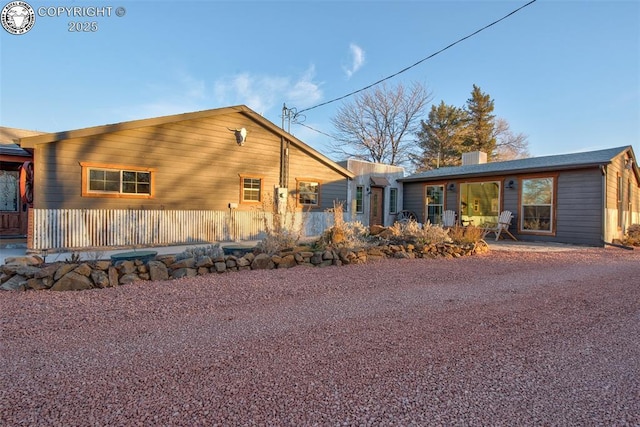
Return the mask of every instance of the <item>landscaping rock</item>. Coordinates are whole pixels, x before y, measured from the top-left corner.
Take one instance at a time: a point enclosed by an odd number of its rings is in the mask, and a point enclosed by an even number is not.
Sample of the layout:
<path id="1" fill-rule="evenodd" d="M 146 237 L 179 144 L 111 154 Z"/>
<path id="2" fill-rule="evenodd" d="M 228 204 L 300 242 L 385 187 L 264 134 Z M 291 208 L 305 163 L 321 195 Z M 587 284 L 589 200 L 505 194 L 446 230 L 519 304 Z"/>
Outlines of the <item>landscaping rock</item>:
<path id="1" fill-rule="evenodd" d="M 14 275 L 7 281 L 0 286 L 0 290 L 22 290 L 26 289 L 27 278 L 23 276 L 19 275 Z"/>
<path id="2" fill-rule="evenodd" d="M 72 271 L 71 271 L 56 281 L 54 285 L 50 289 L 53 291 L 73 291 L 90 289 L 94 288 L 92 281 L 87 277 Z"/>
<path id="3" fill-rule="evenodd" d="M 277 268 L 288 268 L 295 267 L 297 264 L 295 257 L 292 253 L 281 258 L 279 264 L 278 262 Z"/>
<path id="4" fill-rule="evenodd" d="M 59 280 L 68 273 L 74 270 L 77 266 L 77 264 L 68 264 L 64 263 L 62 264 L 58 264 L 58 267 L 54 275 L 54 280 L 57 281 Z"/>
<path id="5" fill-rule="evenodd" d="M 124 285 L 132 283 L 141 280 L 141 279 L 137 274 L 133 273 L 129 273 L 122 276 L 121 276 L 119 280 L 119 284 Z"/>
<path id="6" fill-rule="evenodd" d="M 257 255 L 251 263 L 251 269 L 257 269 L 255 270 L 266 269 L 274 269 L 275 265 L 270 255 L 262 253 Z"/>
<path id="7" fill-rule="evenodd" d="M 114 287 L 119 285 L 119 277 L 117 268 L 116 268 L 112 266 L 108 268 L 109 285 L 110 287 Z"/>
<path id="8" fill-rule="evenodd" d="M 95 270 L 91 271 L 90 276 L 92 280 L 96 287 L 101 288 L 105 288 L 110 286 L 110 283 L 108 274 L 101 270 Z"/>
<path id="9" fill-rule="evenodd" d="M 91 275 L 92 269 L 88 264 L 84 263 L 79 266 L 73 270 L 75 272 L 86 277 L 88 277 Z"/>
<path id="10" fill-rule="evenodd" d="M 148 263 L 149 273 L 150 279 L 154 281 L 163 280 L 169 280 L 169 274 L 167 266 L 163 262 L 159 261 L 151 261 Z"/>

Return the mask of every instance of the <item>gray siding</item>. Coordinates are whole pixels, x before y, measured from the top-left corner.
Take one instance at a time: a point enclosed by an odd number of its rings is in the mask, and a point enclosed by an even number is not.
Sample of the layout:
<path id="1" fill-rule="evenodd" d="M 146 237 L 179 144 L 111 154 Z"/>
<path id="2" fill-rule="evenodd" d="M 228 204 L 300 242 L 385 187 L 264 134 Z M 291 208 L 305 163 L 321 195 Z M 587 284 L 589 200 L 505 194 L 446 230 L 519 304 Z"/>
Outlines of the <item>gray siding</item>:
<path id="1" fill-rule="evenodd" d="M 558 178 L 558 184 L 557 207 L 556 211 L 557 219 L 556 223 L 557 227 L 556 240 L 568 243 L 596 245 L 602 244 L 603 205 L 602 188 L 603 177 L 599 170 L 594 168 L 590 170 L 561 173 Z"/>
<path id="2" fill-rule="evenodd" d="M 417 183 L 412 182 L 408 183 L 406 181 L 403 185 L 403 210 L 408 210 L 413 212 L 417 215 L 420 222 L 424 222 L 424 183 L 419 182 Z"/>

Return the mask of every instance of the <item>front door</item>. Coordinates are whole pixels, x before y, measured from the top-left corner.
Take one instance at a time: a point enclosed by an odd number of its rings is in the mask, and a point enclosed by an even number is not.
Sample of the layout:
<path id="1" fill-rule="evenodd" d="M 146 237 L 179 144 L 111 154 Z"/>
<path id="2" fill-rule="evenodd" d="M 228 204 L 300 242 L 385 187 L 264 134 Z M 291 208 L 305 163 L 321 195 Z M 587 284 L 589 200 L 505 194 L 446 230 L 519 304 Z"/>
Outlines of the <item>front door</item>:
<path id="1" fill-rule="evenodd" d="M 370 212 L 369 225 L 383 225 L 383 187 L 372 187 L 370 197 Z"/>
<path id="2" fill-rule="evenodd" d="M 26 235 L 27 229 L 27 204 L 22 202 L 19 192 L 19 172 L 10 170 L 0 170 L 0 236 L 7 236 Z"/>

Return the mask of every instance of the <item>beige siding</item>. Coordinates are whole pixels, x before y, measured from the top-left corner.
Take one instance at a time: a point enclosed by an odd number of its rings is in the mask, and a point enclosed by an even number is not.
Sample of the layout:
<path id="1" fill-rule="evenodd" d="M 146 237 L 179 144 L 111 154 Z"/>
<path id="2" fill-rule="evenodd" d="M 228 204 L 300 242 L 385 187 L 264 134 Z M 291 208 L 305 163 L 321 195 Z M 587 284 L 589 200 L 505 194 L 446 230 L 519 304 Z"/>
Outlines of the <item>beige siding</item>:
<path id="1" fill-rule="evenodd" d="M 623 153 L 614 159 L 606 170 L 607 177 L 606 186 L 606 199 L 605 222 L 606 232 L 605 241 L 610 242 L 614 240 L 623 238 L 629 225 L 636 223 L 640 220 L 640 198 L 639 183 L 634 169 L 626 168 L 626 162 L 629 158 L 629 153 Z M 618 210 L 618 177 L 622 178 L 622 214 Z M 629 197 L 628 190 L 628 183 L 631 183 L 631 197 Z"/>
<path id="2" fill-rule="evenodd" d="M 294 146 L 289 146 L 289 163 L 288 186 L 289 192 L 294 194 L 297 192 L 296 183 L 296 179 L 314 179 L 321 182 L 321 189 L 320 206 L 312 209 L 314 211 L 329 209 L 333 207 L 333 202 L 338 201 L 345 202 L 347 198 L 347 179 L 337 171 L 327 167 L 319 160 L 311 156 Z"/>
<path id="3" fill-rule="evenodd" d="M 36 206 L 41 208 L 182 209 L 226 209 L 229 202 L 238 203 L 240 211 L 251 209 L 254 205 L 240 204 L 240 175 L 260 176 L 263 180 L 263 190 L 272 190 L 279 180 L 280 138 L 249 119 L 239 115 L 231 114 L 208 118 L 121 131 L 39 145 L 36 150 L 37 186 L 35 194 Z M 81 197 L 81 162 L 90 162 L 130 167 L 155 168 L 155 197 L 151 199 L 109 198 L 93 198 Z M 236 144 L 233 132 L 227 129 L 245 127 L 248 131 L 247 140 L 243 147 Z M 314 164 L 316 168 L 323 169 L 322 165 Z"/>

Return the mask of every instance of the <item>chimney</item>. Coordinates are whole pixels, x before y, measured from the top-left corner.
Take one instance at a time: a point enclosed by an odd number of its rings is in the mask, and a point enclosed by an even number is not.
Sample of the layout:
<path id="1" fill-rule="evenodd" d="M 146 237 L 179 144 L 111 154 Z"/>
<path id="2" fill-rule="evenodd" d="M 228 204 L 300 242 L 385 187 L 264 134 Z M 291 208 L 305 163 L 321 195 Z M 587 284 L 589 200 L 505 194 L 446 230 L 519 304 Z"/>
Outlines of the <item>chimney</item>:
<path id="1" fill-rule="evenodd" d="M 487 163 L 487 153 L 479 151 L 471 151 L 473 152 L 462 153 L 462 166 L 471 165 L 483 164 Z"/>

